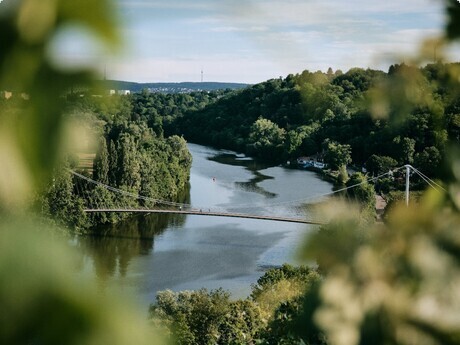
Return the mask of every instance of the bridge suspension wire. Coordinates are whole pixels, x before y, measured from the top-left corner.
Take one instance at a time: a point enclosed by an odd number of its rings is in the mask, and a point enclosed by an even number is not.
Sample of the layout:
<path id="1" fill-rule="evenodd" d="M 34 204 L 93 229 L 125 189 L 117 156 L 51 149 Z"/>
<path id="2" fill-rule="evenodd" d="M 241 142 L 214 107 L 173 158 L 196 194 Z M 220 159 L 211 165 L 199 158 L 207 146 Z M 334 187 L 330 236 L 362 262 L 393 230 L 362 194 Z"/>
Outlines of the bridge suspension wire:
<path id="1" fill-rule="evenodd" d="M 166 204 L 172 206 L 181 206 L 186 205 L 188 204 L 183 204 L 157 199 L 152 198 L 136 194 L 113 187 L 92 179 L 88 177 L 78 173 L 72 170 L 69 170 L 72 174 L 93 184 L 99 185 L 100 186 L 108 190 L 138 199 L 149 201 L 159 204 Z"/>
<path id="2" fill-rule="evenodd" d="M 257 209 L 290 204 L 297 203 L 304 203 L 309 200 L 314 199 L 320 199 L 349 189 L 354 188 L 367 182 L 370 180 L 376 180 L 382 177 L 390 174 L 399 169 L 404 168 L 401 167 L 375 177 L 367 178 L 363 181 L 354 185 L 343 188 L 332 192 L 316 195 L 306 198 L 281 202 L 255 205 L 253 204 L 238 204 L 238 205 L 224 208 L 227 210 L 231 210 L 243 208 L 250 209 Z M 70 169 L 68 169 L 72 174 L 91 183 L 102 187 L 113 192 L 118 193 L 140 200 L 149 201 L 155 203 L 175 207 L 207 209 L 211 208 L 207 206 L 202 207 L 200 206 L 195 206 L 185 203 L 180 203 L 158 199 L 148 197 L 122 190 L 97 181 Z M 90 207 L 94 207 L 97 209 L 101 209 L 101 205 L 98 201 L 99 195 L 97 195 L 93 201 L 96 205 L 87 205 Z M 218 207 L 213 206 L 212 209 L 223 209 Z M 119 208 L 123 208 L 121 205 Z"/>
<path id="3" fill-rule="evenodd" d="M 294 203 L 304 203 L 309 200 L 314 199 L 318 199 L 333 195 L 361 185 L 366 183 L 370 181 L 375 181 L 385 176 L 390 175 L 406 167 L 402 166 L 393 169 L 386 173 L 381 174 L 377 176 L 367 178 L 361 182 L 356 184 L 333 191 L 328 193 L 320 194 L 315 195 L 307 198 L 287 201 L 267 204 L 253 205 L 255 204 L 241 204 L 237 206 L 228 207 L 227 209 L 236 209 L 244 207 L 249 209 L 253 209 L 273 206 L 277 206 Z M 431 187 L 439 192 L 439 190 L 436 186 L 445 191 L 447 190 L 439 184 L 434 181 L 414 167 L 410 166 L 411 169 Z"/>
<path id="4" fill-rule="evenodd" d="M 213 206 L 213 207 L 192 205 L 187 203 L 181 203 L 152 198 L 122 190 L 97 181 L 86 176 L 69 169 L 70 173 L 88 182 L 102 187 L 113 192 L 128 196 L 138 200 L 142 200 L 162 205 L 178 208 L 182 208 L 209 209 L 232 210 L 244 208 L 247 209 L 258 209 L 284 205 L 304 203 L 311 200 L 324 198 L 359 186 L 369 182 L 370 181 L 375 181 L 384 177 L 392 174 L 406 167 L 404 165 L 377 176 L 367 177 L 361 182 L 331 192 L 315 195 L 305 198 L 293 200 L 276 202 L 272 203 L 258 204 L 251 203 L 234 205 L 225 208 Z M 439 188 L 445 191 L 443 187 L 431 179 L 414 167 L 410 166 L 411 169 L 431 187 L 438 191 Z M 103 209 L 103 200 L 97 200 L 101 197 L 97 193 L 93 201 L 96 205 L 87 205 L 91 208 Z M 77 191 L 80 195 L 84 195 L 82 187 L 77 184 Z M 117 207 L 121 209 L 125 206 L 123 205 Z M 148 209 L 148 207 L 144 207 L 144 209 Z"/>
<path id="5" fill-rule="evenodd" d="M 349 186 L 327 193 L 314 195 L 306 198 L 274 203 L 257 205 L 251 204 L 241 204 L 237 206 L 228 207 L 227 209 L 235 209 L 244 207 L 250 209 L 266 207 L 285 205 L 293 203 L 304 203 L 310 200 L 314 199 L 318 199 L 333 195 L 359 186 L 364 184 L 370 181 L 374 181 L 388 175 L 392 175 L 395 172 L 400 170 L 404 168 L 404 166 L 399 167 L 387 172 L 374 177 L 366 177 L 362 182 Z"/>
<path id="6" fill-rule="evenodd" d="M 122 190 L 123 189 L 116 188 L 100 182 L 90 178 L 86 176 L 76 172 L 70 169 L 67 170 L 75 176 L 76 176 L 93 184 L 98 185 L 104 188 L 113 192 L 125 195 L 136 199 L 141 200 L 152 202 L 155 204 L 160 204 L 174 207 L 193 208 L 191 207 L 200 208 L 210 208 L 206 207 L 193 206 L 190 204 L 184 203 L 180 203 L 152 198 Z M 218 207 L 212 207 L 215 209 L 221 209 Z"/>
<path id="7" fill-rule="evenodd" d="M 432 188 L 439 192 L 439 190 L 437 189 L 439 188 L 444 191 L 445 192 L 447 192 L 445 188 L 430 178 L 414 167 L 412 166 L 409 167 Z M 437 186 L 438 188 L 436 188 Z"/>

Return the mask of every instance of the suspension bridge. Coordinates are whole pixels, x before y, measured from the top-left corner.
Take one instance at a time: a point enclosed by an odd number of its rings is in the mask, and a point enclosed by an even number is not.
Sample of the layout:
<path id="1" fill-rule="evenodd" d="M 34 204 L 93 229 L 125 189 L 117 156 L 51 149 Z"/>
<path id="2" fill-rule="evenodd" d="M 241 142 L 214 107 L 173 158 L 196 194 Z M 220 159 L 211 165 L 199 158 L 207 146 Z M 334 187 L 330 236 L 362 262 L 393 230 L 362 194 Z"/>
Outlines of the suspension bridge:
<path id="1" fill-rule="evenodd" d="M 318 225 L 325 224 L 325 221 L 310 219 L 306 219 L 304 214 L 292 217 L 262 214 L 237 212 L 232 210 L 243 209 L 248 210 L 274 208 L 289 204 L 294 205 L 305 204 L 321 200 L 325 198 L 349 189 L 355 188 L 363 184 L 380 179 L 384 177 L 391 176 L 398 171 L 402 169 L 406 169 L 406 204 L 408 204 L 409 198 L 409 177 L 412 173 L 416 174 L 431 187 L 437 190 L 444 189 L 443 187 L 410 165 L 405 165 L 374 177 L 366 177 L 362 182 L 324 194 L 311 196 L 307 198 L 260 205 L 254 204 L 239 205 L 225 208 L 213 206 L 212 207 L 194 206 L 190 204 L 175 202 L 152 198 L 136 194 L 102 183 L 75 171 L 69 170 L 76 178 L 86 184 L 86 187 L 76 183 L 78 195 L 85 195 L 88 191 L 88 185 L 113 193 L 113 196 L 109 197 L 103 193 L 95 193 L 90 197 L 87 198 L 87 204 L 85 205 L 84 212 L 91 213 L 130 213 L 161 214 L 175 214 L 220 217 L 240 218 L 284 222 Z M 120 205 L 114 204 L 114 200 L 118 200 Z"/>
<path id="2" fill-rule="evenodd" d="M 134 213 L 145 213 L 150 214 L 150 213 L 173 214 L 193 215 L 222 217 L 251 219 L 275 221 L 295 223 L 309 224 L 314 225 L 320 225 L 325 224 L 322 222 L 298 218 L 282 217 L 262 215 L 255 215 L 242 213 L 220 212 L 207 210 L 189 210 L 157 209 L 88 209 L 83 211 L 90 213 L 99 212 Z"/>

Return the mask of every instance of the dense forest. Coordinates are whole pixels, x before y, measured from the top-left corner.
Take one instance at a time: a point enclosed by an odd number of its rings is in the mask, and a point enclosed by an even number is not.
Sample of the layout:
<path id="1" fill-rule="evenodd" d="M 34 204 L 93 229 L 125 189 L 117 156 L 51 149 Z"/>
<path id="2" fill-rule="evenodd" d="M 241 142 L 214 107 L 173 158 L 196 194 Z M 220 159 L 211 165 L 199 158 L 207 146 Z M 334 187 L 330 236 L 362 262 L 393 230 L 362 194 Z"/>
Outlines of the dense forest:
<path id="1" fill-rule="evenodd" d="M 321 154 L 332 167 L 352 162 L 360 167 L 368 161 L 371 171 L 403 164 L 414 164 L 428 175 L 436 176 L 436 168 L 439 164 L 448 140 L 458 142 L 460 133 L 460 115 L 458 98 L 448 89 L 449 78 L 447 72 L 448 65 L 438 63 L 419 68 L 403 64 L 391 66 L 388 73 L 368 69 L 354 68 L 345 73 L 330 70 L 326 73 L 306 71 L 283 78 L 270 80 L 223 96 L 216 102 L 199 110 L 188 111 L 175 119 L 173 132 L 183 134 L 188 141 L 241 151 L 277 163 L 299 157 Z M 410 103 L 390 105 L 387 99 L 397 97 L 402 99 L 407 96 Z M 411 80 L 410 90 L 404 89 L 406 80 Z"/>
<path id="2" fill-rule="evenodd" d="M 154 207 L 152 199 L 169 200 L 176 200 L 188 183 L 192 157 L 187 149 L 185 140 L 177 135 L 164 136 L 163 123 L 168 124 L 169 117 L 180 111 L 202 107 L 209 102 L 210 97 L 205 92 L 194 95 L 151 95 L 145 92 L 128 96 L 114 96 L 99 98 L 69 96 L 66 103 L 67 116 L 84 127 L 91 137 L 97 138 L 97 145 L 89 145 L 84 153 L 95 153 L 94 161 L 87 166 L 81 164 L 81 153 L 75 153 L 69 156 L 56 171 L 53 181 L 48 186 L 37 202 L 42 213 L 69 226 L 84 229 L 92 226 L 116 222 L 128 215 L 121 213 L 84 213 L 82 209 L 102 205 L 108 208 L 118 205 L 141 206 Z M 87 183 L 71 173 L 70 169 L 106 185 L 117 188 L 134 195 L 142 195 L 145 199 L 137 200 L 128 196 L 113 193 L 103 186 Z M 158 111 L 165 115 L 160 116 Z"/>

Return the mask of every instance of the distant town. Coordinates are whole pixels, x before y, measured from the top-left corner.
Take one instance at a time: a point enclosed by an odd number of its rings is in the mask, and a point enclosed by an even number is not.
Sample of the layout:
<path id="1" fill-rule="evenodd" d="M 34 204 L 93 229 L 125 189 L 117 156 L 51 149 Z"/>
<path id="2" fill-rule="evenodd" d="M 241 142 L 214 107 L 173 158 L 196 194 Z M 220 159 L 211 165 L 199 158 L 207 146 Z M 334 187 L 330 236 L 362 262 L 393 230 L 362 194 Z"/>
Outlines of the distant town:
<path id="1" fill-rule="evenodd" d="M 216 82 L 189 82 L 167 83 L 140 83 L 123 81 L 109 80 L 105 80 L 101 81 L 103 93 L 107 95 L 128 95 L 132 93 L 139 92 L 146 90 L 151 93 L 175 94 L 180 93 L 186 94 L 187 93 L 230 89 L 232 90 L 243 89 L 251 84 Z M 0 99 L 7 99 L 19 97 L 23 99 L 29 99 L 29 95 L 21 91 L 7 90 L 0 90 Z M 76 86 L 64 94 L 73 93 L 86 93 L 90 90 L 85 86 Z M 101 90 L 92 95 L 101 96 Z"/>
<path id="2" fill-rule="evenodd" d="M 139 92 L 143 90 L 146 90 L 153 93 L 189 93 L 197 91 L 210 91 L 226 89 L 241 89 L 246 88 L 250 84 L 238 83 L 212 82 L 189 82 L 167 83 L 140 83 L 111 80 L 105 80 L 103 83 L 105 89 L 112 90 L 111 93 L 126 94 L 129 92 Z"/>

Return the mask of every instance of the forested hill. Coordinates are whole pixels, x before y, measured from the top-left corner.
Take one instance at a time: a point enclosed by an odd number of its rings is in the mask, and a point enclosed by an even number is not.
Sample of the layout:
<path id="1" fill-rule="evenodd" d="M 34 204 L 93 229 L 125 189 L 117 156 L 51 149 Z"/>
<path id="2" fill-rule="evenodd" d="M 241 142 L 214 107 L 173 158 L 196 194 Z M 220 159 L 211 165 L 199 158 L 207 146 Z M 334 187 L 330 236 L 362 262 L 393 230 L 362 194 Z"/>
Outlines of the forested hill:
<path id="1" fill-rule="evenodd" d="M 38 209 L 45 215 L 73 228 L 81 230 L 103 224 L 113 223 L 125 218 L 129 214 L 117 213 L 84 213 L 83 209 L 93 207 L 97 204 L 110 208 L 120 204 L 131 207 L 154 207 L 154 199 L 179 201 L 188 184 L 192 159 L 184 139 L 178 136 L 163 136 L 162 118 L 158 115 L 157 110 L 164 114 L 179 110 L 169 104 L 186 104 L 188 109 L 201 106 L 199 102 L 208 102 L 208 94 L 202 93 L 202 97 L 179 94 L 173 95 L 151 94 L 144 92 L 125 96 L 87 97 L 68 97 L 66 117 L 81 127 L 88 137 L 96 139 L 98 145 L 82 144 L 85 150 L 70 155 L 55 172 L 53 179 L 38 200 Z M 102 185 L 88 184 L 82 185 L 82 181 L 64 168 L 69 168 L 97 181 Z M 135 195 L 141 195 L 146 198 L 137 200 L 112 192 L 103 185 L 113 187 Z M 94 160 L 87 164 L 82 164 L 82 155 L 94 156 Z"/>
<path id="2" fill-rule="evenodd" d="M 457 96 L 449 92 L 446 69 L 447 65 L 433 64 L 420 68 L 403 65 L 392 65 L 387 73 L 375 70 L 355 68 L 345 73 L 330 70 L 326 73 L 305 71 L 299 74 L 271 80 L 228 94 L 200 110 L 187 112 L 175 122 L 175 132 L 183 135 L 189 141 L 242 151 L 275 162 L 279 162 L 297 157 L 321 153 L 335 166 L 351 163 L 365 164 L 372 155 L 372 161 L 378 165 L 392 165 L 414 163 L 429 174 L 434 174 L 448 140 L 458 141 L 460 132 L 460 102 Z M 394 98 L 401 100 L 395 103 Z"/>
<path id="3" fill-rule="evenodd" d="M 237 83 L 213 82 L 190 82 L 168 83 L 140 83 L 123 81 L 107 80 L 103 82 L 104 87 L 108 89 L 121 90 L 128 90 L 132 92 L 139 92 L 145 89 L 149 90 L 151 92 L 174 93 L 187 93 L 195 91 L 211 91 L 228 89 L 233 90 L 245 88 L 249 84 Z"/>

